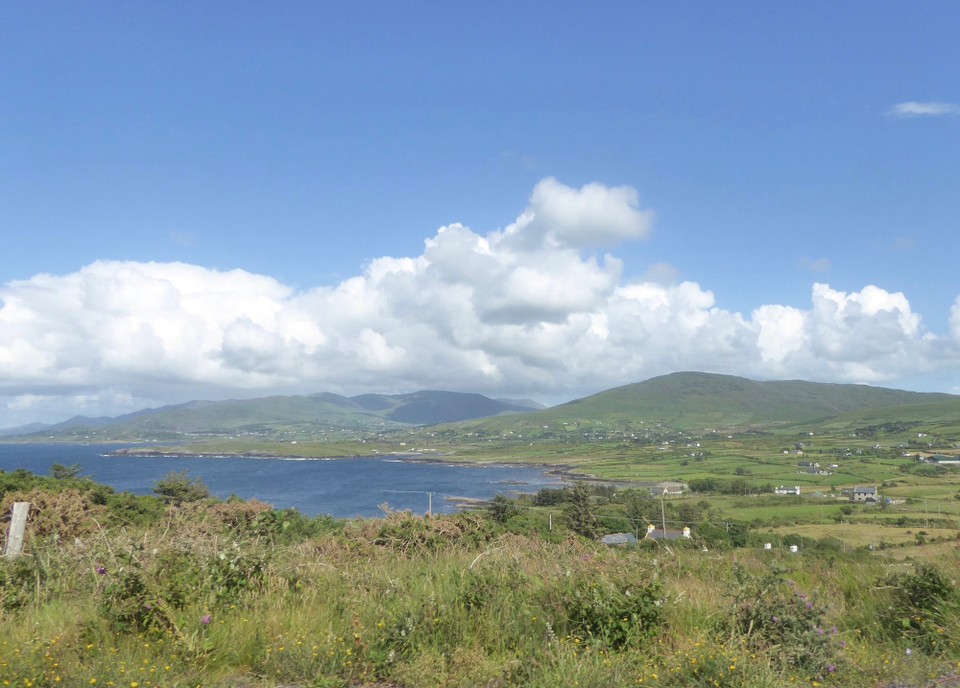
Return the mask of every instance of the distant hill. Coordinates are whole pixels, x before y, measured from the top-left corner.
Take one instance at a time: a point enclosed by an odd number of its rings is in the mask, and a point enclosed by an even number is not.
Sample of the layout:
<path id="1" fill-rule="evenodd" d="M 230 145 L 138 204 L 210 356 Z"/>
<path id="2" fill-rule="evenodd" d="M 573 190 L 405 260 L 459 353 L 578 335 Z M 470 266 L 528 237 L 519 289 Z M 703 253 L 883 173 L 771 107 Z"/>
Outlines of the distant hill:
<path id="1" fill-rule="evenodd" d="M 406 424 L 425 425 L 453 422 L 474 418 L 481 418 L 499 415 L 505 413 L 527 413 L 531 408 L 495 400 L 479 394 L 458 393 L 439 391 L 422 391 L 409 394 L 393 395 L 378 395 L 370 394 L 354 397 L 350 400 L 365 410 L 380 413 L 389 420 Z"/>
<path id="2" fill-rule="evenodd" d="M 136 439 L 179 440 L 190 437 L 228 435 L 322 434 L 326 432 L 371 431 L 476 419 L 507 413 L 523 413 L 531 411 L 527 407 L 501 402 L 476 394 L 435 391 L 422 391 L 409 394 L 392 395 L 370 394 L 348 397 L 327 393 L 305 396 L 276 396 L 245 400 L 197 401 L 154 409 L 147 409 L 115 418 L 96 418 L 76 417 L 56 425 L 23 427 L 21 433 L 12 428 L 4 437 L 74 438 L 78 435 L 92 434 L 98 439 Z"/>
<path id="3" fill-rule="evenodd" d="M 760 382 L 734 376 L 693 372 L 680 372 L 617 388 L 556 407 L 551 411 L 558 416 L 581 414 L 585 408 L 591 410 L 591 415 L 617 414 L 617 409 L 665 421 L 674 426 L 702 425 L 717 422 L 726 426 L 822 419 L 861 409 L 955 400 L 956 396 L 946 394 L 920 393 L 861 385 L 817 383 L 797 380 Z"/>
<path id="4" fill-rule="evenodd" d="M 537 412 L 521 402 L 497 400 L 477 394 L 431 391 L 392 395 L 366 394 L 352 397 L 323 393 L 307 396 L 275 396 L 249 400 L 202 401 L 145 410 L 115 418 L 74 418 L 55 426 L 29 426 L 4 432 L 3 440 L 45 439 L 78 440 L 143 440 L 180 441 L 215 436 L 248 437 L 350 439 L 361 433 L 388 431 L 417 426 L 459 423 L 480 431 L 496 433 L 521 430 L 552 433 L 560 427 L 581 421 L 636 427 L 642 422 L 677 429 L 719 429 L 785 427 L 800 423 L 871 425 L 891 417 L 887 410 L 896 408 L 898 417 L 909 411 L 909 421 L 932 417 L 960 420 L 960 395 L 921 393 L 861 385 L 816 383 L 796 380 L 759 382 L 736 376 L 682 371 L 619 387 Z"/>
<path id="5" fill-rule="evenodd" d="M 4 429 L 0 429 L 0 437 L 14 436 L 40 432 L 51 426 L 43 423 L 32 423 L 26 425 L 18 426 Z"/>
<path id="6" fill-rule="evenodd" d="M 615 388 L 518 418 L 484 421 L 482 425 L 492 430 L 507 428 L 516 425 L 528 427 L 581 420 L 634 424 L 641 420 L 678 429 L 747 427 L 773 424 L 782 425 L 810 421 L 822 421 L 856 411 L 921 404 L 957 403 L 960 410 L 960 397 L 948 394 L 911 392 L 863 385 L 818 383 L 795 380 L 759 382 L 736 376 L 694 372 L 679 372 Z"/>

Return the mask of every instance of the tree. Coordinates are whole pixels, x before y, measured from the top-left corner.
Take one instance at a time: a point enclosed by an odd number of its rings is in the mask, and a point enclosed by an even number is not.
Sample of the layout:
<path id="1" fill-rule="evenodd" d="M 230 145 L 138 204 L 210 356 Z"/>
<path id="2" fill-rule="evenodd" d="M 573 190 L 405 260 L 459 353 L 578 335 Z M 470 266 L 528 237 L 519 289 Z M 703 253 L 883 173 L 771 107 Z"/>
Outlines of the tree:
<path id="1" fill-rule="evenodd" d="M 600 532 L 600 525 L 592 499 L 590 488 L 584 482 L 577 482 L 570 493 L 570 504 L 566 508 L 564 513 L 567 525 L 573 531 L 587 538 L 596 538 Z"/>
<path id="2" fill-rule="evenodd" d="M 200 478 L 190 479 L 187 470 L 177 472 L 172 471 L 163 479 L 155 483 L 153 491 L 163 499 L 167 504 L 179 505 L 185 502 L 191 502 L 200 500 L 210 496 L 209 489 Z"/>
<path id="3" fill-rule="evenodd" d="M 513 501 L 503 496 L 498 494 L 493 499 L 488 507 L 488 512 L 493 520 L 500 524 L 504 524 L 514 515 L 519 511 Z"/>
<path id="4" fill-rule="evenodd" d="M 79 463 L 68 466 L 60 463 L 54 463 L 51 467 L 51 476 L 56 479 L 67 479 L 78 478 L 82 470 L 82 467 Z"/>
<path id="5" fill-rule="evenodd" d="M 628 518 L 635 527 L 644 527 L 660 516 L 659 505 L 657 501 L 653 499 L 648 492 L 634 491 L 626 497 L 625 505 L 626 513 Z"/>

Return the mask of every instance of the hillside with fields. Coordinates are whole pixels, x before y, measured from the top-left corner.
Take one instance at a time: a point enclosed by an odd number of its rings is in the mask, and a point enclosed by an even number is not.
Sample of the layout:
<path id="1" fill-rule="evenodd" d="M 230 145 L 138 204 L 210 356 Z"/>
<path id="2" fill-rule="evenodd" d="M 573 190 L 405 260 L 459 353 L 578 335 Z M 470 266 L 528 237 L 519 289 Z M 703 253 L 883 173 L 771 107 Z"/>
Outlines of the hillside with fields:
<path id="1" fill-rule="evenodd" d="M 830 384 L 800 381 L 756 381 L 734 376 L 696 372 L 679 372 L 619 387 L 535 413 L 518 420 L 524 424 L 551 423 L 580 420 L 600 420 L 610 423 L 635 423 L 641 420 L 650 425 L 660 424 L 676 429 L 717 429 L 744 428 L 804 422 L 821 422 L 846 413 L 870 409 L 882 414 L 886 410 L 899 406 L 953 402 L 960 410 L 960 396 L 936 393 L 921 393 L 852 384 Z M 488 425 L 504 427 L 514 419 L 501 419 Z"/>

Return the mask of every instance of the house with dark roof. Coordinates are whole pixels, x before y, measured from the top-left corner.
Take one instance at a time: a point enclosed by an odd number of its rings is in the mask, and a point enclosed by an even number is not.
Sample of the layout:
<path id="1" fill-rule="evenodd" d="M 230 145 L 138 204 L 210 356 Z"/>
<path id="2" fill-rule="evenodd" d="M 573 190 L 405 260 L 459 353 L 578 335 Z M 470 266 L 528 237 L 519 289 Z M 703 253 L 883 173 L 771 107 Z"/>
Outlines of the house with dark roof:
<path id="1" fill-rule="evenodd" d="M 691 538 L 691 531 L 689 527 L 685 527 L 681 530 L 669 530 L 657 529 L 654 525 L 650 524 L 647 528 L 647 532 L 644 539 L 655 540 L 668 540 L 687 539 Z"/>
<path id="2" fill-rule="evenodd" d="M 855 486 L 851 495 L 851 500 L 861 502 L 878 502 L 878 494 L 876 486 Z"/>
<path id="3" fill-rule="evenodd" d="M 626 547 L 634 545 L 638 542 L 637 538 L 631 533 L 614 533 L 603 536 L 600 541 L 606 545 L 613 547 Z"/>

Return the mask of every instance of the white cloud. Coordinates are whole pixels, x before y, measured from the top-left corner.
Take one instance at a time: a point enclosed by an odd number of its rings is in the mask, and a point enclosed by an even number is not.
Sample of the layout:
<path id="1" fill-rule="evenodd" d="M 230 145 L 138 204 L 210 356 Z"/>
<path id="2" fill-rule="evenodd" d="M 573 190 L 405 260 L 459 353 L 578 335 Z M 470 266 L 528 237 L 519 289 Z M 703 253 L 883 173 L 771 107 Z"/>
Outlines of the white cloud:
<path id="1" fill-rule="evenodd" d="M 550 179 L 538 185 L 521 217 L 505 231 L 482 236 L 457 223 L 439 229 L 419 257 L 378 257 L 360 274 L 333 286 L 297 292 L 269 277 L 238 270 L 220 271 L 179 263 L 96 262 L 68 275 L 43 274 L 0 287 L 0 428 L 42 418 L 56 420 L 78 413 L 111 415 L 161 403 L 264 393 L 398 391 L 433 388 L 546 397 L 574 396 L 676 370 L 707 370 L 759 377 L 881 382 L 957 364 L 960 347 L 960 298 L 951 310 L 952 339 L 928 335 L 904 295 L 869 285 L 857 292 L 840 292 L 825 284 L 813 284 L 809 306 L 761 305 L 747 316 L 718 307 L 714 294 L 692 281 L 679 282 L 669 266 L 651 266 L 645 278 L 625 281 L 620 259 L 590 254 L 588 250 L 646 236 L 650 230 L 650 213 L 639 210 L 635 191 L 592 184 L 577 190 Z"/>
<path id="2" fill-rule="evenodd" d="M 653 215 L 651 211 L 639 210 L 639 194 L 631 187 L 608 187 L 595 183 L 586 185 L 578 190 L 564 185 L 552 178 L 547 178 L 536 185 L 531 196 L 529 208 L 504 232 L 504 238 L 517 248 L 557 247 L 586 248 L 609 246 L 628 240 L 647 236 L 652 228 Z"/>
<path id="3" fill-rule="evenodd" d="M 935 102 L 921 102 L 909 101 L 893 105 L 887 113 L 893 116 L 905 118 L 927 116 L 947 116 L 960 114 L 960 106 L 951 103 Z"/>

